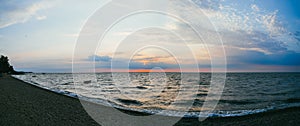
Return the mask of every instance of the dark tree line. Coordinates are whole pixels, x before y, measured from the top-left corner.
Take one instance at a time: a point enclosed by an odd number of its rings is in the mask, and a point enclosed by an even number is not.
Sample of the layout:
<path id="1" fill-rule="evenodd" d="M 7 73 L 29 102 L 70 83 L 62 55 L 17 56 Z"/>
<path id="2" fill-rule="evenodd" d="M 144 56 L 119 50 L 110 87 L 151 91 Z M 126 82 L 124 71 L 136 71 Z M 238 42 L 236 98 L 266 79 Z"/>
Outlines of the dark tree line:
<path id="1" fill-rule="evenodd" d="M 1 55 L 0 62 L 0 73 L 15 73 L 13 66 L 10 65 L 8 57 L 6 56 Z"/>

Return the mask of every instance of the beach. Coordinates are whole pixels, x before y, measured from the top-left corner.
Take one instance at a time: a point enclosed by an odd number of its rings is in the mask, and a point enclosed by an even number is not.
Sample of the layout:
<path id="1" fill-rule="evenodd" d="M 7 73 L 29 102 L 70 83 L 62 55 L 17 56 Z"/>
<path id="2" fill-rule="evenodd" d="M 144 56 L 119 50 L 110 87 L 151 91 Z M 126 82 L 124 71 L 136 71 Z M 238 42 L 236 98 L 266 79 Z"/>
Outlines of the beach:
<path id="1" fill-rule="evenodd" d="M 3 77 L 0 77 L 0 121 L 0 126 L 13 125 L 71 125 L 76 126 L 85 125 L 100 125 L 95 121 L 86 113 L 84 109 L 81 105 L 78 99 L 59 94 L 43 89 L 37 87 L 16 79 L 8 75 L 4 75 Z M 199 122 L 197 118 L 184 118 L 179 121 L 176 125 L 180 126 L 183 125 L 252 125 L 296 125 L 300 124 L 299 116 L 300 114 L 300 108 L 297 107 L 277 110 L 245 116 L 237 117 L 209 118 L 202 122 Z M 95 104 L 91 103 L 92 106 L 98 106 L 105 109 L 106 107 L 108 112 L 110 108 Z M 125 110 L 121 110 L 125 113 L 131 114 L 135 114 L 135 112 Z"/>

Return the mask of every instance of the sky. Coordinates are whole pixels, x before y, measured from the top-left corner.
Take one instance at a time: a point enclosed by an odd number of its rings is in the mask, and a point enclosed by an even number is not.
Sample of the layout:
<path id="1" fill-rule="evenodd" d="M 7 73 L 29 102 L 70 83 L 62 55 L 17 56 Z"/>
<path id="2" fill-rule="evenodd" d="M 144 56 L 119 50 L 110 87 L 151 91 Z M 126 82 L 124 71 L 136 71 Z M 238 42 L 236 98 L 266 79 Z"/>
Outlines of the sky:
<path id="1" fill-rule="evenodd" d="M 258 0 L 241 1 L 237 0 L 193 0 L 194 7 L 184 1 L 170 2 L 166 7 L 161 3 L 154 3 L 172 13 L 176 13 L 181 16 L 190 11 L 203 13 L 206 16 L 196 14 L 191 16 L 197 18 L 208 19 L 214 27 L 210 27 L 200 21 L 199 23 L 190 24 L 176 18 L 156 13 L 141 13 L 126 17 L 110 28 L 99 45 L 90 45 L 88 41 L 82 44 L 78 44 L 78 38 L 86 34 L 81 30 L 85 25 L 92 26 L 91 32 L 94 29 L 100 29 L 97 25 L 87 24 L 92 15 L 94 14 L 111 1 L 105 0 L 73 1 L 69 0 L 28 0 L 24 1 L 18 0 L 9 0 L 11 1 L 0 0 L 0 55 L 5 55 L 9 57 L 10 62 L 16 70 L 22 71 L 43 72 L 72 72 L 72 66 L 76 66 L 81 72 L 92 71 L 85 66 L 95 63 L 95 71 L 100 72 L 117 71 L 122 72 L 126 71 L 139 72 L 155 71 L 176 72 L 180 71 L 191 72 L 198 70 L 201 72 L 210 72 L 213 60 L 218 71 L 218 61 L 225 59 L 228 72 L 300 72 L 300 8 L 300 2 L 296 0 L 279 1 L 269 0 L 260 1 Z M 199 26 L 202 33 L 220 37 L 222 44 L 218 44 L 213 41 L 203 41 L 193 30 L 193 25 Z M 89 51 L 81 50 L 79 45 L 85 46 L 86 45 L 97 48 Z M 108 9 L 107 15 L 112 16 L 120 10 Z M 93 23 L 97 24 L 106 23 L 100 15 L 99 20 L 95 19 Z M 82 55 L 77 55 L 74 58 L 74 51 L 81 51 Z M 135 6 L 141 6 L 144 4 L 137 2 Z M 127 8 L 120 5 L 118 5 L 122 8 Z"/>

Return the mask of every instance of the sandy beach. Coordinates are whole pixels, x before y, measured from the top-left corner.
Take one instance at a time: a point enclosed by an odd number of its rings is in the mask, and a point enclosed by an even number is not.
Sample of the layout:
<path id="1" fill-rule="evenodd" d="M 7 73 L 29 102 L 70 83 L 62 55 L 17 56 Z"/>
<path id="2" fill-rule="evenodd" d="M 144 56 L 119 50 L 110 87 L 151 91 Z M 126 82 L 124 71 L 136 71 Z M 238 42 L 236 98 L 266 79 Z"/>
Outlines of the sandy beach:
<path id="1" fill-rule="evenodd" d="M 92 119 L 85 111 L 81 105 L 78 99 L 73 98 L 55 93 L 26 83 L 6 75 L 7 76 L 0 77 L 0 121 L 0 126 L 15 125 L 29 125 L 33 126 L 38 125 L 71 125 L 75 126 L 84 125 L 100 125 Z M 287 125 L 291 125 L 292 126 L 300 124 L 300 107 L 291 108 L 280 110 L 273 111 L 245 116 L 238 117 L 218 118 L 209 118 L 202 122 L 200 122 L 196 119 L 187 118 L 183 119 L 176 124 L 177 126 L 186 125 L 217 125 L 215 126 L 224 125 Z M 128 111 L 124 110 L 124 112 L 129 114 L 133 114 L 136 112 Z M 91 103 L 91 105 L 106 108 L 100 105 L 96 105 Z M 109 111 L 109 108 L 106 109 Z"/>

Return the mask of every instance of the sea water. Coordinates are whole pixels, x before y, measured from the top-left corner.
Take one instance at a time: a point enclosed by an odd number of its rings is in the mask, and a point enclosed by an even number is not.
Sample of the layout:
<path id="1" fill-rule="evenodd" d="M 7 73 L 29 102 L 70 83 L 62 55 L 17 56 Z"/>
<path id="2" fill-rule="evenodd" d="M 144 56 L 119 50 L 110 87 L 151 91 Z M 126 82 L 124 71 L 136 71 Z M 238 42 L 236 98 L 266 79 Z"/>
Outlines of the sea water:
<path id="1" fill-rule="evenodd" d="M 197 117 L 200 111 L 206 111 L 203 107 L 205 100 L 215 100 L 213 99 L 207 99 L 207 96 L 211 82 L 211 73 L 187 73 L 183 77 L 181 73 L 104 73 L 88 74 L 36 73 L 29 73 L 24 75 L 14 75 L 14 77 L 34 85 L 59 93 L 73 97 L 76 97 L 100 104 L 110 105 L 116 107 L 150 113 L 156 113 L 164 110 L 164 115 L 173 116 L 178 116 L 184 111 L 188 111 L 184 116 L 191 117 Z M 300 106 L 300 73 L 227 73 L 225 84 L 221 97 L 215 109 L 211 112 L 210 116 L 218 117 L 239 116 L 263 112 L 276 109 L 280 109 L 290 107 Z M 186 88 L 182 89 L 183 84 Z M 189 108 L 188 110 L 182 108 Z"/>

